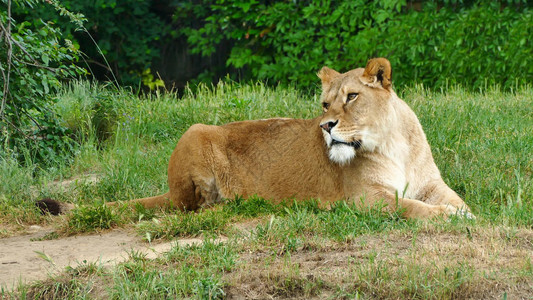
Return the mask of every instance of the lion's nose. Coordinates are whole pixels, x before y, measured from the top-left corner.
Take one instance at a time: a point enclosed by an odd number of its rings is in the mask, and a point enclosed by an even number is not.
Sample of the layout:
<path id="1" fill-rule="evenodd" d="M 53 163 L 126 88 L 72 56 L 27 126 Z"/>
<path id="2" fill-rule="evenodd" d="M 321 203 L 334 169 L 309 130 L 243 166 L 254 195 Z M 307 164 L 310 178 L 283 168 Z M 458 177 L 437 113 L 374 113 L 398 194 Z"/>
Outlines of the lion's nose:
<path id="1" fill-rule="evenodd" d="M 338 124 L 338 120 L 334 121 L 330 121 L 325 123 L 320 124 L 320 127 L 329 133 L 330 133 L 331 129 L 337 125 Z"/>

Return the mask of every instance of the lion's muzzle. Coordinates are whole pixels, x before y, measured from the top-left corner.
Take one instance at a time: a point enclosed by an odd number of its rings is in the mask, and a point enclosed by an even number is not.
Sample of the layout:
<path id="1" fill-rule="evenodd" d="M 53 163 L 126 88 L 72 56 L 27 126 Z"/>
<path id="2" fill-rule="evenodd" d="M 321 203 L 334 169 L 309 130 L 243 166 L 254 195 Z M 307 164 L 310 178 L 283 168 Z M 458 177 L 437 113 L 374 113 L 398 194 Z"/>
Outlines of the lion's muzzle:
<path id="1" fill-rule="evenodd" d="M 331 146 L 338 144 L 342 144 L 347 145 L 352 147 L 356 150 L 360 148 L 362 144 L 362 141 L 360 140 L 358 140 L 351 142 L 348 143 L 348 142 L 339 141 L 334 139 L 332 139 Z"/>
<path id="2" fill-rule="evenodd" d="M 330 121 L 320 124 L 320 127 L 324 130 L 329 133 L 331 133 L 331 130 L 338 124 L 338 120 L 336 121 Z"/>

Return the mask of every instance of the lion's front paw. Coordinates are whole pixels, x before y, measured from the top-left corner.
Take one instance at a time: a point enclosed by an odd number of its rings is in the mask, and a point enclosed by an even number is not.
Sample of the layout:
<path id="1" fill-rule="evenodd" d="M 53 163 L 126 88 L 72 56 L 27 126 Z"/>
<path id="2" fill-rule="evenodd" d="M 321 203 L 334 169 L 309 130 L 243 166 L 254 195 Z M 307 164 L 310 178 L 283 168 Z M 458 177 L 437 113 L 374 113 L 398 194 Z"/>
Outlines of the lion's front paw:
<path id="1" fill-rule="evenodd" d="M 461 218 L 472 219 L 476 219 L 475 215 L 474 215 L 470 212 L 468 208 L 464 207 L 462 208 L 458 208 L 454 206 L 450 205 L 443 205 L 444 209 L 443 213 L 447 216 L 456 216 Z"/>

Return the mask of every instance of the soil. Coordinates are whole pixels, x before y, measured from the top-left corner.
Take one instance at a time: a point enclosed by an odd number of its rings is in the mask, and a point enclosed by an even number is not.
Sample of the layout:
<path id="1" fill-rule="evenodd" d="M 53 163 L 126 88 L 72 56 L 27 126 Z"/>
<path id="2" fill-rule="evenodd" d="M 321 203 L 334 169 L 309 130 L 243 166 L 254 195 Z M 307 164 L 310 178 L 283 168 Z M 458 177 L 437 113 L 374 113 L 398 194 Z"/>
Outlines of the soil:
<path id="1" fill-rule="evenodd" d="M 432 283 L 437 287 L 445 280 L 454 280 L 453 276 L 444 276 L 446 269 L 473 273 L 466 276 L 464 281 L 442 296 L 444 298 L 469 299 L 530 299 L 533 294 L 533 285 L 528 262 L 533 261 L 533 231 L 526 229 L 513 230 L 511 238 L 505 228 L 475 228 L 469 233 L 470 239 L 464 232 L 444 232 L 431 229 L 421 231 L 415 234 L 408 232 L 396 231 L 360 236 L 347 243 L 318 244 L 311 242 L 289 255 L 273 255 L 267 251 L 253 251 L 240 253 L 240 267 L 225 276 L 225 281 L 228 282 L 226 292 L 228 299 L 316 299 L 357 298 L 352 292 L 360 289 L 371 299 L 392 299 L 413 297 L 413 293 L 408 291 L 409 275 L 412 282 L 420 284 Z M 424 276 L 430 277 L 429 282 L 424 280 Z M 353 291 L 345 295 L 344 291 Z"/>
<path id="2" fill-rule="evenodd" d="M 44 280 L 50 276 L 64 271 L 67 266 L 76 266 L 83 263 L 95 262 L 105 266 L 117 264 L 127 259 L 132 250 L 138 253 L 143 253 L 149 258 L 154 258 L 170 249 L 177 243 L 181 245 L 196 243 L 200 243 L 202 239 L 183 239 L 170 242 L 151 244 L 144 241 L 130 229 L 116 229 L 96 234 L 82 235 L 50 240 L 39 240 L 53 231 L 49 228 L 44 228 L 32 225 L 30 234 L 0 239 L 0 287 L 11 289 L 21 282 L 29 282 L 37 280 Z"/>
<path id="3" fill-rule="evenodd" d="M 456 277 L 445 276 L 447 269 L 466 271 L 466 280 L 451 291 L 445 298 L 478 299 L 524 299 L 533 294 L 533 286 L 531 264 L 533 260 L 533 229 L 508 229 L 504 227 L 475 227 L 466 231 L 441 231 L 428 227 L 415 233 L 398 230 L 376 234 L 359 236 L 350 241 L 339 243 L 308 239 L 296 252 L 287 255 L 275 254 L 270 247 L 242 249 L 239 255 L 239 262 L 232 272 L 224 274 L 223 279 L 227 284 L 225 291 L 228 298 L 239 299 L 291 298 L 298 299 L 353 298 L 353 294 L 343 292 L 361 289 L 373 298 L 398 298 L 408 286 L 402 279 L 407 276 L 414 277 L 415 283 L 424 284 L 424 276 L 431 276 L 433 283 L 450 280 Z M 149 244 L 141 239 L 132 229 L 122 228 L 95 234 L 74 236 L 49 240 L 40 240 L 53 229 L 33 226 L 30 234 L 0 239 L 0 288 L 14 289 L 19 283 L 46 279 L 65 270 L 68 265 L 73 267 L 90 262 L 95 262 L 104 266 L 111 266 L 126 260 L 132 250 L 152 259 L 178 245 L 201 243 L 202 239 L 194 238 Z M 233 226 L 244 235 L 260 221 L 250 220 Z M 376 280 L 375 272 L 382 272 L 387 280 Z M 426 275 L 417 275 L 420 271 Z"/>

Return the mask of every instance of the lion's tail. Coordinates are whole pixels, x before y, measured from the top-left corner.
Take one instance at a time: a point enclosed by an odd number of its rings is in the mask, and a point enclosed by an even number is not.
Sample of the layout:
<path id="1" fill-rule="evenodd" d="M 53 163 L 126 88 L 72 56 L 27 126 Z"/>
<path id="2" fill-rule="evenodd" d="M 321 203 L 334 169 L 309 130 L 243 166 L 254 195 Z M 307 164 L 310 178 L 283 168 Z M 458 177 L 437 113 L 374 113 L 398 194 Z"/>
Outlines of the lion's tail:
<path id="1" fill-rule="evenodd" d="M 66 213 L 76 207 L 74 206 L 76 205 L 69 203 L 61 202 L 53 199 L 47 198 L 45 198 L 38 201 L 36 201 L 36 205 L 40 210 L 42 214 L 49 213 L 53 215 L 65 214 Z"/>
<path id="2" fill-rule="evenodd" d="M 161 195 L 149 197 L 130 200 L 126 202 L 129 205 L 133 206 L 137 204 L 139 204 L 146 208 L 169 207 L 171 206 L 171 202 L 170 200 L 169 193 L 166 193 Z M 109 206 L 115 206 L 121 204 L 125 202 L 118 201 L 116 202 L 109 202 L 105 204 Z"/>
<path id="3" fill-rule="evenodd" d="M 62 202 L 49 198 L 45 198 L 36 202 L 36 206 L 40 209 L 43 214 L 48 213 L 54 215 L 58 215 L 67 213 L 71 210 L 76 207 L 74 204 Z M 151 197 L 135 199 L 127 201 L 125 203 L 132 206 L 139 204 L 146 208 L 167 207 L 171 206 L 171 202 L 169 197 L 169 193 L 164 193 L 166 194 Z M 106 205 L 109 206 L 114 206 L 119 205 L 124 202 L 119 201 L 118 201 L 116 202 L 107 202 Z"/>

